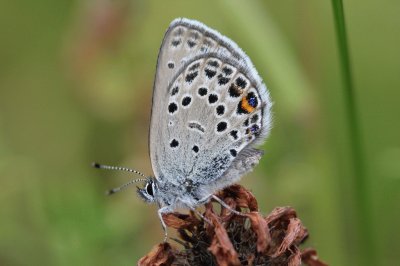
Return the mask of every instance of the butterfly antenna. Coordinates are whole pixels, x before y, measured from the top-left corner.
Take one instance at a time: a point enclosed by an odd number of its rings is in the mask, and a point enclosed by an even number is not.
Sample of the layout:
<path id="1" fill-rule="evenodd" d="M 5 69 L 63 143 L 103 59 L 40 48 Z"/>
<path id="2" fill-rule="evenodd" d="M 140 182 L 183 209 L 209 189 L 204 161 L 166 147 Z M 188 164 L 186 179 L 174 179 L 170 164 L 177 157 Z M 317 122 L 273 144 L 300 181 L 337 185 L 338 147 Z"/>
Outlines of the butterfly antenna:
<path id="1" fill-rule="evenodd" d="M 129 168 L 123 167 L 119 167 L 115 166 L 103 165 L 95 162 L 91 165 L 95 168 L 101 169 L 114 170 L 130 172 L 134 173 L 146 178 L 146 176 L 142 173 L 138 171 Z"/>
<path id="2" fill-rule="evenodd" d="M 118 187 L 107 191 L 106 192 L 107 195 L 110 195 L 125 189 L 132 184 L 138 182 L 145 182 L 147 181 L 146 176 L 142 173 L 138 171 L 129 168 L 123 167 L 119 167 L 115 166 L 103 165 L 95 162 L 91 165 L 95 168 L 102 169 L 113 170 L 124 171 L 134 173 L 144 177 L 143 179 L 136 179 L 129 181 L 129 182 Z"/>
<path id="3" fill-rule="evenodd" d="M 148 180 L 146 179 L 134 179 L 136 180 L 132 180 L 127 183 L 124 184 L 119 187 L 111 189 L 107 191 L 106 190 L 106 195 L 111 195 L 118 192 L 123 190 L 125 189 L 132 184 L 138 182 L 142 182 L 142 181 L 144 182 Z"/>

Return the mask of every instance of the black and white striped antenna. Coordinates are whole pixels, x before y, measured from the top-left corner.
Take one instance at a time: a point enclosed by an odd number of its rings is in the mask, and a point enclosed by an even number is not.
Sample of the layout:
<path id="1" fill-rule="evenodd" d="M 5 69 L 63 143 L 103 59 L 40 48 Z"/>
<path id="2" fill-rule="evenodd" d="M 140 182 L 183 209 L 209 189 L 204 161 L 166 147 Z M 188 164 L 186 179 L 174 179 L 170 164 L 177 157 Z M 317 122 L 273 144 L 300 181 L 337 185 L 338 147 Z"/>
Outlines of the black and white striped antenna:
<path id="1" fill-rule="evenodd" d="M 110 195 L 116 193 L 125 189 L 132 184 L 136 183 L 137 182 L 147 182 L 148 180 L 144 174 L 136 170 L 124 167 L 113 166 L 105 165 L 94 162 L 93 161 L 92 166 L 95 168 L 100 169 L 113 170 L 129 172 L 137 174 L 145 178 L 135 179 L 134 179 L 116 188 L 111 189 L 107 191 L 106 192 L 107 195 Z"/>

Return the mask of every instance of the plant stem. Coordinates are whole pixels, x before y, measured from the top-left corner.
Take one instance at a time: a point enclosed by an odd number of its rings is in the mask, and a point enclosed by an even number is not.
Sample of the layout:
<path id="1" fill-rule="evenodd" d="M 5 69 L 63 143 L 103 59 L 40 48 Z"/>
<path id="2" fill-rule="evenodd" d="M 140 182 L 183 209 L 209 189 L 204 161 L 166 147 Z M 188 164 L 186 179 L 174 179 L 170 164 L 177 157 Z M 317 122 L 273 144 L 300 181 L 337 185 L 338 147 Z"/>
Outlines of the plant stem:
<path id="1" fill-rule="evenodd" d="M 339 51 L 341 71 L 343 83 L 344 96 L 348 127 L 349 132 L 349 137 L 351 145 L 350 150 L 354 168 L 355 202 L 358 213 L 356 226 L 358 229 L 358 236 L 360 252 L 362 265 L 376 265 L 375 254 L 375 250 L 373 241 L 372 218 L 370 211 L 371 206 L 369 203 L 368 191 L 362 141 L 357 113 L 354 88 L 351 71 L 351 66 L 349 54 L 343 4 L 342 0 L 332 0 L 332 4 Z"/>

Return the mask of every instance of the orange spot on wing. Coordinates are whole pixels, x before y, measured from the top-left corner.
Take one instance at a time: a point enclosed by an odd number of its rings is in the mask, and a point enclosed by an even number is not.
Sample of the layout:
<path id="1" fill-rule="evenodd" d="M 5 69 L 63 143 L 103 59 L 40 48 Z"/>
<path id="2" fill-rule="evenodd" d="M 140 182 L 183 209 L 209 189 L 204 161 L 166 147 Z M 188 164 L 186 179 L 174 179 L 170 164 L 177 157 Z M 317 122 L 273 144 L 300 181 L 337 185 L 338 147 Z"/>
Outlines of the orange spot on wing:
<path id="1" fill-rule="evenodd" d="M 242 109 L 246 110 L 249 113 L 253 112 L 255 108 L 250 105 L 246 97 L 244 97 L 243 99 L 242 97 L 241 104 Z"/>

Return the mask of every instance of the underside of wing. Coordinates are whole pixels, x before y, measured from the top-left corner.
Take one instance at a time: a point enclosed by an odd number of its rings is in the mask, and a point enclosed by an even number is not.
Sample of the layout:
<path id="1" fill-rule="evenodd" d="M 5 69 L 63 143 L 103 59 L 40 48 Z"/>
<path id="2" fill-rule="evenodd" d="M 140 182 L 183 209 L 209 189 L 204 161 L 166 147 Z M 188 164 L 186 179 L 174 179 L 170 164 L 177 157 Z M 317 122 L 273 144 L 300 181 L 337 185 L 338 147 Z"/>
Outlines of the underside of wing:
<path id="1" fill-rule="evenodd" d="M 271 102 L 266 88 L 250 60 L 237 44 L 214 30 L 197 21 L 185 19 L 176 19 L 171 24 L 165 34 L 159 53 L 153 92 L 153 101 L 149 140 L 150 154 L 154 175 L 159 179 L 168 178 L 170 182 L 176 181 L 178 185 L 184 179 L 196 180 L 201 183 L 207 183 L 220 178 L 227 174 L 239 176 L 251 169 L 261 156 L 259 152 L 251 147 L 263 141 L 268 133 L 271 125 Z"/>
<path id="2" fill-rule="evenodd" d="M 153 90 L 152 109 L 151 124 L 150 128 L 156 128 L 160 117 L 160 113 L 158 107 L 165 100 L 163 96 L 170 86 L 171 81 L 178 71 L 184 64 L 192 59 L 197 55 L 214 52 L 222 53 L 227 57 L 235 59 L 245 65 L 252 67 L 251 62 L 245 54 L 234 42 L 200 22 L 183 18 L 178 18 L 173 21 L 168 28 L 163 39 L 158 55 L 156 72 Z M 153 143 L 156 143 L 155 132 L 150 129 L 149 139 L 149 145 L 150 155 L 152 162 L 155 160 L 153 151 L 154 149 Z"/>
<path id="3" fill-rule="evenodd" d="M 199 54 L 192 58 L 188 59 L 172 78 L 166 89 L 158 91 L 158 96 L 161 100 L 153 108 L 151 135 L 151 149 L 153 169 L 157 178 L 162 179 L 167 177 L 169 182 L 175 182 L 179 184 L 188 179 L 195 183 L 207 184 L 224 176 L 230 168 L 242 165 L 248 170 L 254 166 L 254 162 L 243 164 L 252 146 L 262 141 L 269 132 L 271 119 L 270 109 L 271 105 L 268 93 L 254 69 L 244 62 L 228 56 L 222 51 Z M 260 153 L 251 153 L 258 163 Z M 243 171 L 230 172 L 239 176 Z"/>

